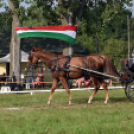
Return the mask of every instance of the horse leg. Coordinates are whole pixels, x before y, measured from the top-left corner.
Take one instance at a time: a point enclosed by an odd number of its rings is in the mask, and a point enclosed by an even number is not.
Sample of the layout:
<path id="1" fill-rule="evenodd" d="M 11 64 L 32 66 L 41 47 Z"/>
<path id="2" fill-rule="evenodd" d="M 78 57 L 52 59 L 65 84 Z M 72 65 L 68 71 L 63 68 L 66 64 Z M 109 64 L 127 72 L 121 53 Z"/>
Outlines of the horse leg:
<path id="1" fill-rule="evenodd" d="M 47 103 L 49 106 L 51 103 L 53 93 L 57 86 L 59 81 L 58 79 L 54 79 L 53 82 L 51 89 L 51 91 L 48 102 Z"/>
<path id="2" fill-rule="evenodd" d="M 94 86 L 94 90 L 93 94 L 89 97 L 88 104 L 91 104 L 91 102 L 93 99 L 95 95 L 100 87 L 100 82 L 95 78 L 92 79 Z"/>
<path id="3" fill-rule="evenodd" d="M 70 93 L 69 87 L 67 81 L 68 80 L 64 77 L 60 77 L 60 79 L 63 85 L 66 90 L 67 93 L 69 97 L 69 105 L 71 105 L 71 101 L 72 99 Z"/>
<path id="4" fill-rule="evenodd" d="M 107 103 L 108 101 L 108 97 L 109 99 L 108 94 L 107 83 L 103 81 L 101 85 L 102 85 L 102 86 L 105 91 L 105 99 L 104 103 Z"/>

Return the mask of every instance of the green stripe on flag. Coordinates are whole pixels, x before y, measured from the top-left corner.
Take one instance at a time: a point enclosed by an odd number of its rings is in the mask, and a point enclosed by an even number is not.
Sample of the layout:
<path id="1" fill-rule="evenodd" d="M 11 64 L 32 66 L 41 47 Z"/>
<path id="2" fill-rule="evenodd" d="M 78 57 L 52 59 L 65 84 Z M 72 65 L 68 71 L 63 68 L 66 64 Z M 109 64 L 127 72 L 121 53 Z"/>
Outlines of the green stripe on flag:
<path id="1" fill-rule="evenodd" d="M 24 32 L 22 33 L 18 33 L 18 37 L 20 38 L 33 37 L 39 37 L 52 38 L 59 39 L 69 43 L 69 44 L 74 45 L 75 43 L 75 39 L 71 37 L 64 34 L 59 33 L 45 32 Z"/>

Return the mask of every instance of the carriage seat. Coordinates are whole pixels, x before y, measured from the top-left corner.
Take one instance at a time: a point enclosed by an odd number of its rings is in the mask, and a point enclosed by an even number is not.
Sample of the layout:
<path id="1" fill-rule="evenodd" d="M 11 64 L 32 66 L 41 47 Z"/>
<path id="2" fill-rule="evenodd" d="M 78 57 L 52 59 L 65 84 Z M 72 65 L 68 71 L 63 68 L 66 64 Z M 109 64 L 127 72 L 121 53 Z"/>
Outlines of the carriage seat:
<path id="1" fill-rule="evenodd" d="M 126 74 L 131 77 L 134 77 L 134 72 L 128 69 L 126 71 L 125 69 Z"/>

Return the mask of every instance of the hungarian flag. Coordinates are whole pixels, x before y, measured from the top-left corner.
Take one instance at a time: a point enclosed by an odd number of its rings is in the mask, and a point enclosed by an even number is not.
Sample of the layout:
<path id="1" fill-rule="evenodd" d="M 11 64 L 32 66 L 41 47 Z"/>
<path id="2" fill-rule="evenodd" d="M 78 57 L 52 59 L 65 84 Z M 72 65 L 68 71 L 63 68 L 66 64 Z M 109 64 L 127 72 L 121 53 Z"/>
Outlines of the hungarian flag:
<path id="1" fill-rule="evenodd" d="M 16 27 L 15 29 L 17 33 L 19 38 L 34 37 L 38 37 L 53 38 L 62 40 L 69 43 L 69 44 L 74 45 L 75 43 L 76 36 L 76 32 L 77 26 L 44 26 L 40 27 Z"/>

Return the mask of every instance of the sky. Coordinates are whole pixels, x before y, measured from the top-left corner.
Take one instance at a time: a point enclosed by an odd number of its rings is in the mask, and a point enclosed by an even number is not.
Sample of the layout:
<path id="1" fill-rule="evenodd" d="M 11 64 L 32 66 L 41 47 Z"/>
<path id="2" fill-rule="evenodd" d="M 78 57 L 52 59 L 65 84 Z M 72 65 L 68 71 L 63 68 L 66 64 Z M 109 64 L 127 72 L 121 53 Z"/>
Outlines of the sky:
<path id="1" fill-rule="evenodd" d="M 134 0 L 133 0 L 132 4 L 133 2 L 133 6 L 131 8 L 125 7 L 128 8 L 131 12 L 132 10 L 132 15 L 134 18 Z M 22 5 L 25 6 L 25 8 L 29 7 L 25 4 L 23 2 Z M 4 8 L 0 8 L 0 12 L 4 11 Z M 7 0 L 3 0 L 6 2 L 7 6 L 8 4 Z"/>
<path id="2" fill-rule="evenodd" d="M 132 15 L 134 18 L 134 0 L 132 2 L 133 6 L 131 8 L 125 7 L 128 8 L 131 12 L 132 10 Z"/>
<path id="3" fill-rule="evenodd" d="M 23 2 L 20 4 L 26 7 L 24 8 L 27 8 L 29 6 Z M 0 12 L 4 11 L 4 8 L 0 8 Z M 7 3 L 5 4 L 8 5 L 8 4 L 7 0 L 2 0 Z"/>

